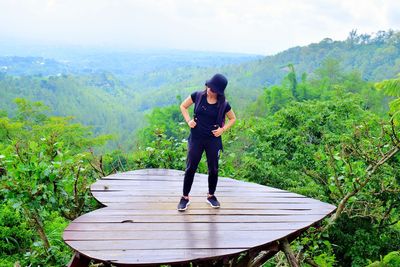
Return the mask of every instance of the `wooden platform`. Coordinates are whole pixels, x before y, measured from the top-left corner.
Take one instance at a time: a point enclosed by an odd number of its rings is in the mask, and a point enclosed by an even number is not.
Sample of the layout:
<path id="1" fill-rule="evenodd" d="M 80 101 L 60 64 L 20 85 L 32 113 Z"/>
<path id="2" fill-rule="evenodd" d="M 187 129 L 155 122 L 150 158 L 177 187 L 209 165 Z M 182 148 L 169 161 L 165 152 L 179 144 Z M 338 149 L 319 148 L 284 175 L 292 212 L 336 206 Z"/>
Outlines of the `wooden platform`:
<path id="1" fill-rule="evenodd" d="M 297 236 L 302 232 L 334 211 L 336 207 L 301 195 L 274 188 L 227 178 L 219 178 L 216 195 L 221 203 L 221 209 L 212 209 L 206 202 L 207 188 L 207 175 L 196 174 L 190 195 L 191 204 L 185 212 L 177 212 L 177 205 L 182 194 L 183 172 L 175 170 L 155 169 L 145 169 L 110 175 L 98 181 L 91 186 L 92 195 L 107 207 L 83 215 L 71 222 L 64 232 L 63 238 L 67 244 L 77 252 L 75 260 L 71 262 L 71 266 L 89 259 L 125 266 L 170 264 L 217 258 L 240 253 L 252 248 L 271 245 L 284 238 Z"/>

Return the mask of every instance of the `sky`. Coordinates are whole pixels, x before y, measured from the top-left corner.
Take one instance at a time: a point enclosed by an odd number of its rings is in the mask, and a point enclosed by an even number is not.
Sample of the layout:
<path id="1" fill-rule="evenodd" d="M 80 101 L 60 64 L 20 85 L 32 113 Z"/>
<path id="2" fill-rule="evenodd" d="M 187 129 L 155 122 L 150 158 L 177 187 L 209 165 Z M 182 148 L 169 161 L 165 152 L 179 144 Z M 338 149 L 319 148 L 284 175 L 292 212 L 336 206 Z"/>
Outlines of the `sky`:
<path id="1" fill-rule="evenodd" d="M 105 47 L 128 50 L 143 49 L 177 49 L 199 51 L 209 51 L 272 55 L 294 46 L 302 46 L 321 41 L 324 37 L 336 40 L 345 40 L 351 30 L 356 29 L 358 33 L 372 34 L 380 30 L 400 30 L 400 0 L 394 0 L 282 0 L 278 1 L 262 0 L 0 0 L 0 43 L 14 44 L 73 45 L 92 47 Z"/>

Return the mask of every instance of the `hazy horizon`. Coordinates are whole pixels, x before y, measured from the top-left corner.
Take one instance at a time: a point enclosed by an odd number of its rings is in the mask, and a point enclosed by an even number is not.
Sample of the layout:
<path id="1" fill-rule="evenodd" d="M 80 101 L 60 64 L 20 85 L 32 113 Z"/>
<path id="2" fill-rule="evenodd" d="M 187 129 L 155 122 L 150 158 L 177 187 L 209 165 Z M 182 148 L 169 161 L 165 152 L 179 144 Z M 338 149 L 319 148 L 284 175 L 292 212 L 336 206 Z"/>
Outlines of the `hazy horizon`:
<path id="1" fill-rule="evenodd" d="M 374 33 L 380 30 L 400 29 L 400 2 L 392 0 L 384 1 L 377 0 L 359 1 L 329 0 L 330 1 L 316 0 L 301 2 L 285 0 L 279 2 L 262 0 L 232 1 L 193 0 L 189 1 L 173 0 L 150 0 L 146 1 L 110 0 L 63 1 L 59 0 L 29 0 L 23 1 L 1 0 L 0 5 L 0 29 L 1 43 L 33 45 L 38 44 L 50 46 L 77 46 L 89 48 L 112 48 L 116 50 L 165 49 L 169 50 L 234 53 L 261 55 L 273 55 L 292 47 L 316 43 L 325 38 L 343 41 L 351 30 L 357 29 L 359 33 Z"/>
<path id="2" fill-rule="evenodd" d="M 40 57 L 58 57 L 62 51 L 66 53 L 76 53 L 73 55 L 81 54 L 85 55 L 110 54 L 143 54 L 147 53 L 151 54 L 164 53 L 180 53 L 215 54 L 233 56 L 253 56 L 255 57 L 274 56 L 279 53 L 283 52 L 294 47 L 298 47 L 307 46 L 314 43 L 318 43 L 329 37 L 325 37 L 320 40 L 310 43 L 302 45 L 294 45 L 271 54 L 266 55 L 254 53 L 225 51 L 201 50 L 158 47 L 126 47 L 99 45 L 65 44 L 61 43 L 57 44 L 51 43 L 30 42 L 21 40 L 4 42 L 0 44 L 0 56 L 18 56 L 25 57 L 29 56 Z M 397 29 L 382 29 L 382 31 L 390 31 L 388 30 L 400 31 Z M 372 38 L 374 33 L 366 33 L 357 31 L 358 34 L 372 34 Z M 334 41 L 344 41 L 347 37 L 341 40 L 335 39 L 331 39 Z"/>
<path id="3" fill-rule="evenodd" d="M 153 47 L 135 47 L 101 46 L 91 45 L 61 44 L 39 43 L 34 43 L 24 42 L 19 40 L 19 41 L 12 42 L 0 44 L 0 56 L 19 56 L 25 54 L 27 55 L 31 53 L 29 50 L 37 52 L 38 51 L 55 51 L 56 48 L 62 50 L 64 49 L 69 51 L 73 50 L 77 52 L 80 51 L 86 54 L 89 52 L 93 54 L 100 53 L 104 54 L 109 53 L 133 53 L 131 54 L 140 53 L 160 53 L 167 52 L 174 53 L 172 52 L 186 53 L 184 52 L 190 53 L 192 52 L 201 54 L 202 53 L 207 54 L 211 53 L 232 55 L 255 56 L 269 56 L 254 53 L 238 52 L 217 51 L 207 50 L 183 49 L 175 48 Z M 11 54 L 7 55 L 4 53 L 10 53 L 10 51 L 17 51 L 18 54 Z M 277 53 L 282 52 L 278 51 Z"/>

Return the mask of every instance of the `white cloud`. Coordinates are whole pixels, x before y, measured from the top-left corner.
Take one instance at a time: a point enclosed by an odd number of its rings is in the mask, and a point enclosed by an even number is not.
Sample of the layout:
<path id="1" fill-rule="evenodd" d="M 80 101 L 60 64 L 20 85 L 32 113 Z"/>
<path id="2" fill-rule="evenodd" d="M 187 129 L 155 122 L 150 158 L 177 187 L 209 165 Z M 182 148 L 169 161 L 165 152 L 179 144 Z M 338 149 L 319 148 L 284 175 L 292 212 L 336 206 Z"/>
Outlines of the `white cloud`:
<path id="1" fill-rule="evenodd" d="M 276 1 L 266 0 L 222 0 L 218 1 L 208 0 L 85 0 L 48 0 L 0 0 L 0 38 L 15 38 L 47 43 L 58 43 L 92 45 L 106 45 L 118 47 L 160 47 L 197 50 L 227 51 L 268 54 L 275 53 L 296 45 L 305 45 L 312 42 L 317 42 L 326 37 L 343 40 L 351 29 L 356 29 L 360 32 L 372 33 L 379 30 L 400 29 L 400 4 L 396 1 L 371 0 L 359 1 L 332 0 L 328 1 L 307 0 L 303 1 L 287 0 Z"/>

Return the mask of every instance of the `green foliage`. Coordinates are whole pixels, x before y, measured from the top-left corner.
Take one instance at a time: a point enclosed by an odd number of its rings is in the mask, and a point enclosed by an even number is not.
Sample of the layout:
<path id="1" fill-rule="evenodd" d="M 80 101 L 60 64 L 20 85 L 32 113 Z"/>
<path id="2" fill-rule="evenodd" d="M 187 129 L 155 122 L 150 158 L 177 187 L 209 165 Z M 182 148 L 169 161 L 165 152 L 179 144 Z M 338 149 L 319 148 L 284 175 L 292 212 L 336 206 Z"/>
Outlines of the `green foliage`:
<path id="1" fill-rule="evenodd" d="M 262 117 L 269 114 L 273 114 L 281 109 L 290 105 L 292 101 L 323 100 L 334 100 L 341 97 L 345 97 L 347 93 L 356 94 L 362 99 L 364 108 L 372 111 L 380 115 L 385 115 L 387 110 L 385 96 L 374 88 L 373 84 L 363 80 L 360 73 L 355 70 L 346 73 L 338 60 L 327 58 L 322 64 L 320 68 L 316 69 L 315 74 L 309 78 L 304 72 L 299 82 L 293 64 L 289 64 L 289 72 L 280 85 L 275 85 L 264 89 L 264 93 L 258 97 L 255 103 L 251 104 L 247 110 L 248 115 L 253 115 Z"/>
<path id="2" fill-rule="evenodd" d="M 20 100 L 16 103 L 20 104 L 19 113 L 23 115 L 17 117 L 15 122 L 7 120 L 3 122 L 4 129 L 10 133 L 14 131 L 15 136 L 10 136 L 11 139 L 4 150 L 5 154 L 1 161 L 7 175 L 2 178 L 2 193 L 14 202 L 15 207 L 27 208 L 26 205 L 36 211 L 43 209 L 60 210 L 66 218 L 72 219 L 81 213 L 85 200 L 82 196 L 87 195 L 87 188 L 93 180 L 87 178 L 94 176 L 92 168 L 88 167 L 92 154 L 88 151 L 81 151 L 85 148 L 89 148 L 104 143 L 106 137 L 91 138 L 87 128 L 74 124 L 70 124 L 66 118 L 49 118 L 39 111 L 35 111 L 32 106 L 41 107 L 37 104 L 31 106 L 25 101 Z"/>
<path id="3" fill-rule="evenodd" d="M 377 89 L 382 90 L 386 95 L 394 97 L 395 99 L 389 103 L 391 115 L 397 125 L 400 121 L 400 74 L 398 74 L 398 78 L 394 79 L 386 80 L 380 82 L 376 84 Z"/>
<path id="4" fill-rule="evenodd" d="M 301 99 L 304 102 L 294 102 L 293 92 L 285 81 L 277 89 L 287 94 L 286 102 L 280 102 L 262 95 L 257 101 L 265 112 L 254 118 L 248 117 L 246 123 L 241 122 L 234 127 L 239 131 L 234 136 L 243 147 L 242 151 L 237 145 L 228 148 L 242 158 L 233 162 L 237 171 L 231 175 L 252 181 L 296 192 L 338 205 L 348 193 L 350 197 L 344 202 L 344 210 L 352 218 L 371 218 L 374 231 L 379 231 L 382 242 L 374 244 L 367 234 L 370 230 L 368 226 L 360 227 L 356 235 L 350 231 L 340 232 L 342 227 L 334 228 L 333 233 L 321 235 L 309 233 L 302 241 L 303 245 L 297 247 L 305 257 L 321 265 L 332 266 L 335 260 L 339 263 L 356 264 L 365 264 L 368 258 L 374 259 L 394 249 L 394 244 L 399 243 L 399 232 L 390 226 L 399 219 L 398 209 L 399 205 L 399 157 L 393 157 L 387 163 L 385 158 L 396 152 L 398 128 L 387 121 L 383 121 L 371 111 L 383 114 L 384 109 L 383 94 L 377 95 L 373 86 L 361 80 L 356 71 L 348 74 L 340 72 L 337 62 L 331 60 L 328 71 L 320 71 L 320 78 L 314 78 L 304 82 L 303 94 L 316 100 Z M 371 165 L 377 162 L 386 163 L 381 166 L 377 164 L 378 171 L 372 171 Z M 349 240 L 337 240 L 335 235 L 344 236 L 348 233 Z M 275 112 L 268 112 L 266 107 L 277 106 Z M 339 243 L 347 254 L 340 254 Z M 350 246 L 357 243 L 361 244 L 351 248 Z M 375 98 L 370 95 L 379 96 Z"/>
<path id="5" fill-rule="evenodd" d="M 11 205 L 7 203 L 0 204 L 0 258 L 6 257 L 8 255 L 20 253 L 31 246 L 33 239 L 34 234 L 25 220 L 24 216 L 19 212 L 14 209 Z"/>
<path id="6" fill-rule="evenodd" d="M 334 247 L 335 253 L 343 266 L 364 266 L 370 262 L 369 259 L 379 259 L 381 255 L 384 255 L 391 251 L 399 249 L 400 231 L 390 228 L 379 228 L 379 225 L 373 219 L 366 217 L 351 217 L 345 213 L 338 221 L 334 228 L 328 231 L 332 243 L 337 244 Z"/>
<path id="7" fill-rule="evenodd" d="M 369 259 L 375 259 L 395 249 L 399 231 L 390 226 L 398 219 L 399 165 L 398 158 L 394 158 L 374 173 L 372 178 L 368 178 L 367 168 L 370 163 L 378 161 L 380 153 L 386 153 L 393 148 L 390 142 L 390 132 L 397 132 L 389 122 L 383 122 L 372 111 L 382 114 L 382 94 L 377 95 L 376 99 L 370 99 L 369 94 L 376 91 L 371 84 L 363 82 L 357 72 L 345 73 L 338 71 L 337 75 L 322 71 L 321 77 L 308 80 L 303 76 L 300 82 L 296 81 L 297 101 L 293 95 L 293 77 L 283 81 L 282 85 L 266 89 L 255 105 L 251 112 L 258 110 L 258 117 L 249 116 L 244 120 L 239 120 L 232 129 L 223 135 L 225 151 L 220 160 L 220 175 L 234 177 L 296 192 L 338 205 L 345 195 L 358 187 L 356 194 L 345 203 L 344 210 L 350 221 L 356 218 L 372 220 L 370 224 L 353 223 L 360 229 L 348 229 L 339 222 L 327 231 L 311 230 L 293 246 L 304 258 L 322 266 L 331 266 L 344 263 L 358 265 L 366 264 Z M 158 109 L 148 115 L 149 126 L 142 129 L 136 151 L 132 155 L 124 156 L 118 153 L 124 164 L 133 168 L 154 167 L 183 169 L 186 156 L 185 136 L 189 134 L 189 129 L 182 119 L 178 106 Z M 371 230 L 378 241 L 375 245 L 368 235 Z M 206 172 L 206 165 L 202 163 L 197 171 Z M 370 182 L 360 188 L 358 183 L 366 179 Z M 337 67 L 337 62 L 333 61 L 329 63 Z M 348 238 L 339 240 L 338 236 Z M 322 76 L 329 73 L 330 77 Z"/>
<path id="8" fill-rule="evenodd" d="M 148 144 L 148 146 L 143 149 L 136 152 L 133 156 L 133 160 L 136 168 L 162 168 L 177 169 L 184 170 L 186 162 L 186 157 L 187 141 L 183 140 L 179 140 L 175 138 L 167 136 L 163 131 L 157 131 L 154 133 L 155 139 Z"/>
<path id="9" fill-rule="evenodd" d="M 379 157 L 393 149 L 391 133 L 399 131 L 389 122 L 383 122 L 380 117 L 384 109 L 383 94 L 377 93 L 371 84 L 363 81 L 357 72 L 345 73 L 341 71 L 336 61 L 330 61 L 324 68 L 335 70 L 337 74 L 322 70 L 319 78 L 314 77 L 308 81 L 304 77 L 294 86 L 293 68 L 290 77 L 279 86 L 268 87 L 249 111 L 258 113 L 256 117 L 247 116 L 245 120 L 239 120 L 233 129 L 223 135 L 225 151 L 220 163 L 220 175 L 234 177 L 296 192 L 338 205 L 345 195 L 356 189 L 355 193 L 344 205 L 344 211 L 349 221 L 353 221 L 357 229 L 348 229 L 339 221 L 329 232 L 316 230 L 311 230 L 293 246 L 305 259 L 310 260 L 321 266 L 348 265 L 362 265 L 367 263 L 368 259 L 375 259 L 395 249 L 395 245 L 399 240 L 399 230 L 390 226 L 398 220 L 399 164 L 398 157 L 393 158 L 372 174 L 367 171 L 369 164 L 380 161 Z M 136 155 L 141 155 L 145 166 L 166 166 L 161 155 L 180 151 L 172 146 L 166 146 L 168 138 L 179 136 L 180 119 L 178 107 L 156 110 L 152 118 L 152 126 L 143 131 L 147 146 L 140 146 Z M 371 219 L 369 224 L 357 223 L 356 218 L 362 220 Z M 175 156 L 185 158 L 185 150 L 183 146 L 180 154 Z M 371 239 L 367 234 L 371 231 L 375 234 Z M 296 102 L 292 91 L 297 89 Z M 182 133 L 188 128 L 183 123 Z M 338 236 L 348 238 L 339 240 Z M 328 228 L 329 224 L 325 224 L 324 228 Z"/>
<path id="10" fill-rule="evenodd" d="M 400 251 L 393 251 L 386 255 L 383 259 L 383 263 L 389 266 L 400 266 Z"/>
<path id="11" fill-rule="evenodd" d="M 255 118 L 251 126 L 247 123 L 249 128 L 241 130 L 243 136 L 253 136 L 245 150 L 240 152 L 242 156 L 241 167 L 235 176 L 245 178 L 256 182 L 290 190 L 316 197 L 319 195 L 326 200 L 329 190 L 323 186 L 327 171 L 322 162 L 320 165 L 320 155 L 325 153 L 324 146 L 328 144 L 339 144 L 343 137 L 352 133 L 352 125 L 364 118 L 369 118 L 371 114 L 362 110 L 361 103 L 356 97 L 349 95 L 342 100 L 320 101 L 292 102 L 290 106 L 270 116 L 263 118 Z M 291 179 L 281 179 L 286 176 Z M 320 195 L 323 191 L 326 194 Z"/>
<path id="12" fill-rule="evenodd" d="M 63 266 L 71 259 L 72 252 L 61 239 L 62 233 L 69 222 L 60 216 L 55 212 L 52 212 L 43 216 L 45 220 L 45 231 L 50 243 L 49 254 L 43 248 L 43 243 L 39 241 L 35 229 L 30 225 L 25 216 L 8 203 L 5 203 L 0 206 L 0 266 L 12 266 L 17 262 L 23 266 L 33 265 L 34 266 L 45 266 L 52 265 Z"/>
<path id="13" fill-rule="evenodd" d="M 373 38 L 352 32 L 346 42 L 337 42 L 327 39 L 307 47 L 292 49 L 278 55 L 244 65 L 225 67 L 231 85 L 228 98 L 236 112 L 254 99 L 254 103 L 230 131 L 223 134 L 224 152 L 220 160 L 220 176 L 230 176 L 292 191 L 341 206 L 332 223 L 324 222 L 321 228 L 312 228 L 291 245 L 303 263 L 312 262 L 321 266 L 364 266 L 374 261 L 381 266 L 396 266 L 400 241 L 399 212 L 400 157 L 397 153 L 399 127 L 383 119 L 388 108 L 385 94 L 398 98 L 395 79 L 376 84 L 379 90 L 363 78 L 391 77 L 391 72 L 400 62 L 392 59 L 398 55 L 398 33 L 382 34 Z M 114 172 L 143 168 L 168 168 L 184 170 L 185 166 L 189 128 L 184 122 L 177 105 L 154 109 L 146 115 L 147 125 L 138 132 L 134 151 L 124 145 L 101 156 L 95 153 L 96 147 L 101 150 L 109 136 L 93 137 L 92 130 L 96 133 L 101 132 L 103 127 L 123 133 L 119 138 L 129 139 L 133 130 L 145 123 L 139 113 L 158 105 L 176 102 L 175 95 L 184 95 L 197 89 L 215 69 L 182 69 L 169 72 L 168 81 L 173 78 L 176 82 L 164 85 L 159 73 L 149 74 L 148 81 L 154 86 L 138 97 L 108 72 L 84 77 L 65 75 L 57 77 L 0 77 L 1 98 L 9 105 L 14 88 L 21 88 L 21 94 L 38 98 L 26 88 L 33 88 L 52 103 L 51 107 L 59 107 L 61 99 L 71 105 L 64 109 L 55 109 L 57 114 L 78 115 L 94 128 L 73 124 L 74 118 L 49 116 L 50 110 L 43 104 L 17 99 L 17 109 L 11 112 L 0 111 L 0 254 L 0 265 L 9 266 L 18 261 L 24 266 L 63 266 L 71 256 L 71 252 L 61 239 L 62 231 L 70 220 L 96 207 L 96 202 L 88 195 L 88 187 L 99 176 L 104 176 Z M 276 257 L 265 265 L 281 264 L 284 259 L 279 253 Z M 207 172 L 204 157 L 197 172 Z M 353 70 L 353 65 L 362 65 L 359 71 Z M 95 105 L 99 100 L 102 104 L 102 111 Z M 391 104 L 391 114 L 398 106 Z M 366 52 L 370 65 L 362 56 Z M 185 72 L 186 76 L 175 76 Z M 259 88 L 266 87 L 263 92 Z"/>
<path id="14" fill-rule="evenodd" d="M 59 116 L 74 116 L 74 121 L 93 126 L 94 134 L 112 134 L 116 137 L 102 151 L 125 147 L 132 151 L 135 138 L 134 132 L 143 126 L 143 116 L 154 108 L 175 104 L 177 95 L 185 97 L 195 90 L 201 90 L 205 80 L 217 72 L 225 73 L 229 79 L 228 92 L 230 102 L 236 111 L 242 111 L 262 93 L 262 88 L 269 88 L 280 85 L 285 78 L 289 84 L 284 85 L 285 90 L 272 92 L 276 102 L 268 102 L 273 113 L 277 111 L 281 103 L 287 103 L 287 99 L 307 100 L 316 99 L 338 84 L 348 88 L 349 77 L 344 77 L 342 73 L 351 73 L 356 67 L 360 71 L 353 75 L 353 86 L 356 79 L 374 81 L 391 78 L 397 74 L 400 67 L 399 32 L 388 31 L 374 35 L 351 33 L 347 41 L 336 41 L 326 38 L 320 42 L 301 47 L 294 47 L 273 56 L 264 57 L 240 55 L 214 54 L 207 53 L 167 52 L 161 54 L 139 53 L 131 55 L 112 54 L 92 56 L 78 56 L 68 64 L 69 68 L 57 61 L 40 58 L 0 58 L 0 62 L 5 66 L 11 66 L 6 74 L 0 73 L 0 106 L 14 117 L 15 109 L 12 105 L 12 99 L 22 95 L 32 101 L 41 101 L 50 107 Z M 364 101 L 364 104 L 381 110 L 380 94 L 372 91 L 370 86 L 366 86 L 364 96 L 370 94 L 370 102 Z M 305 80 L 311 84 L 315 77 L 325 86 L 314 85 L 312 90 L 304 90 Z M 358 84 L 347 90 L 361 89 Z M 38 69 L 34 62 L 43 62 Z M 292 91 L 291 96 L 287 94 L 286 90 Z M 304 72 L 309 77 L 304 79 Z M 301 74 L 301 78 L 296 75 Z"/>
<path id="15" fill-rule="evenodd" d="M 382 81 L 378 83 L 377 84 L 377 88 L 384 91 L 385 94 L 391 96 L 396 97 L 400 97 L 400 78 L 400 74 L 397 75 L 399 78 L 395 79 L 391 79 Z"/>
<path id="16" fill-rule="evenodd" d="M 187 129 L 186 124 L 183 118 L 178 105 L 173 105 L 162 108 L 157 108 L 153 109 L 151 113 L 146 116 L 147 126 L 142 128 L 137 134 L 137 143 L 143 146 L 147 146 L 153 141 L 155 137 L 162 133 L 168 138 L 173 138 L 181 140 L 187 137 Z"/>
<path id="17" fill-rule="evenodd" d="M 298 251 L 304 251 L 301 258 L 314 261 L 318 266 L 333 266 L 337 263 L 336 258 L 332 244 L 329 239 L 329 236 L 326 232 L 322 233 L 315 228 L 311 226 L 306 233 L 301 237 L 293 242 L 295 244 L 291 245 Z"/>
<path id="18" fill-rule="evenodd" d="M 333 255 L 328 255 L 327 253 L 323 252 L 314 258 L 315 263 L 319 266 L 323 267 L 327 267 L 334 266 L 335 262 L 335 256 Z"/>
<path id="19" fill-rule="evenodd" d="M 132 133 L 142 125 L 143 111 L 139 111 L 139 100 L 136 94 L 118 82 L 115 77 L 103 73 L 98 75 L 82 76 L 63 75 L 59 76 L 41 77 L 26 76 L 16 77 L 6 75 L 4 79 L 0 80 L 0 106 L 8 112 L 10 118 L 18 118 L 23 119 L 24 116 L 29 116 L 29 109 L 38 110 L 45 107 L 42 113 L 35 113 L 39 116 L 50 115 L 51 109 L 51 115 L 62 116 L 69 116 L 70 121 L 75 123 L 79 122 L 85 125 L 91 125 L 91 130 L 95 135 L 106 134 L 112 134 L 115 138 L 105 146 L 100 148 L 104 151 L 106 147 L 115 147 L 119 144 L 132 148 L 134 135 Z M 19 99 L 17 108 L 13 103 L 15 98 L 21 96 L 30 101 L 40 101 L 45 104 L 26 104 L 38 106 L 26 107 L 26 111 L 22 111 L 25 100 Z M 35 118 L 31 117 L 32 120 L 36 119 L 40 121 L 41 118 Z"/>
<path id="20" fill-rule="evenodd" d="M 33 264 L 60 265 L 66 263 L 67 258 L 71 256 L 70 252 L 61 240 L 61 234 L 68 221 L 94 208 L 88 189 L 90 184 L 94 182 L 98 174 L 91 166 L 94 156 L 93 151 L 94 147 L 104 144 L 109 137 L 103 136 L 93 137 L 89 128 L 78 124 L 71 124 L 70 118 L 56 117 L 49 117 L 43 112 L 48 108 L 39 103 L 34 103 L 21 99 L 17 99 L 18 110 L 16 118 L 0 117 L 0 146 L 1 150 L 0 161 L 0 199 L 7 200 L 8 207 L 12 206 L 15 213 L 26 223 L 21 223 L 21 227 L 25 227 L 36 234 L 30 237 L 24 236 L 25 242 L 30 241 L 33 245 L 29 248 L 22 244 L 17 252 L 24 255 L 23 265 Z M 17 240 L 12 234 L 14 225 L 4 225 L 9 236 L 7 240 Z M 11 247 L 8 254 L 12 255 L 14 251 Z M 22 228 L 21 234 L 27 233 Z M 14 219 L 18 223 L 18 217 Z"/>
<path id="21" fill-rule="evenodd" d="M 30 264 L 39 266 L 40 265 L 45 266 L 47 265 L 64 266 L 69 262 L 73 254 L 73 252 L 65 243 L 61 238 L 64 230 L 70 222 L 70 221 L 61 216 L 56 212 L 49 212 L 44 216 L 45 222 L 45 231 L 50 244 L 50 247 L 47 252 L 43 251 L 43 245 L 41 242 L 37 242 L 29 251 L 25 253 L 25 261 Z"/>

